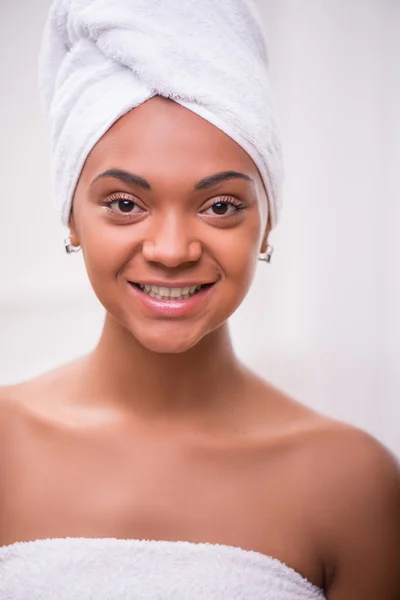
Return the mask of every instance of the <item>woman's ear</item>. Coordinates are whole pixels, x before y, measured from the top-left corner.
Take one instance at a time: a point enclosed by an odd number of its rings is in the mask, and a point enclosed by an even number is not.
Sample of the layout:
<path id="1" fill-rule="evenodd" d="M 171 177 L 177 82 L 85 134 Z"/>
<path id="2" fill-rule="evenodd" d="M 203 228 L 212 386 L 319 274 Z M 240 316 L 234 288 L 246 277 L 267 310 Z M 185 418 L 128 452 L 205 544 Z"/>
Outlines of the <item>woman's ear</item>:
<path id="1" fill-rule="evenodd" d="M 268 221 L 267 225 L 263 238 L 260 251 L 261 253 L 265 253 L 267 250 L 268 244 L 268 240 L 271 229 L 271 223 L 269 218 Z"/>
<path id="2" fill-rule="evenodd" d="M 79 236 L 78 235 L 75 222 L 73 211 L 71 211 L 71 213 L 69 221 L 70 236 L 71 245 L 75 246 L 76 247 L 80 246 Z"/>

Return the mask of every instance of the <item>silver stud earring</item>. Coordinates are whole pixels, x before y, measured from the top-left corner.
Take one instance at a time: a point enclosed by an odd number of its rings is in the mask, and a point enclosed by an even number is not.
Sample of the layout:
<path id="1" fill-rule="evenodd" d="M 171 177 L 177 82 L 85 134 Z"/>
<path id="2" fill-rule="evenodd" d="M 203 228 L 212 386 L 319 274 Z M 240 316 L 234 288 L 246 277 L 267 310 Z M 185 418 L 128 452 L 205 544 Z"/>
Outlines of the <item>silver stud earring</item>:
<path id="1" fill-rule="evenodd" d="M 68 237 L 64 239 L 65 250 L 67 254 L 69 254 L 77 252 L 81 250 L 81 246 L 75 246 L 71 243 L 71 239 L 69 235 Z"/>
<path id="2" fill-rule="evenodd" d="M 271 245 L 268 245 L 267 248 L 266 252 L 262 253 L 260 253 L 258 258 L 260 261 L 264 261 L 268 263 L 270 263 L 274 249 Z"/>

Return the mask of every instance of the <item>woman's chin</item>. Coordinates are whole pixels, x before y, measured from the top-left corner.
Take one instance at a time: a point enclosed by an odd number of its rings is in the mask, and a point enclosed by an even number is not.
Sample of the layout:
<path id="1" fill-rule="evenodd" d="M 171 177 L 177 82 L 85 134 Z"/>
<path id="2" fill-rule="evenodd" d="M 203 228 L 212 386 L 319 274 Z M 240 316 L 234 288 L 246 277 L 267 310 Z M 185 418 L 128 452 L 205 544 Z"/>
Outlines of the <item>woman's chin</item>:
<path id="1" fill-rule="evenodd" d="M 136 339 L 143 347 L 152 352 L 162 354 L 178 354 L 188 351 L 196 345 L 204 336 L 206 332 L 197 332 L 186 327 L 182 328 L 174 327 L 152 331 L 132 332 Z"/>
<path id="2" fill-rule="evenodd" d="M 137 338 L 143 347 L 152 352 L 162 354 L 178 354 L 183 353 L 189 350 L 195 346 L 198 340 L 191 343 L 187 340 L 171 339 L 170 340 L 166 339 L 165 340 L 159 339 L 139 339 Z"/>

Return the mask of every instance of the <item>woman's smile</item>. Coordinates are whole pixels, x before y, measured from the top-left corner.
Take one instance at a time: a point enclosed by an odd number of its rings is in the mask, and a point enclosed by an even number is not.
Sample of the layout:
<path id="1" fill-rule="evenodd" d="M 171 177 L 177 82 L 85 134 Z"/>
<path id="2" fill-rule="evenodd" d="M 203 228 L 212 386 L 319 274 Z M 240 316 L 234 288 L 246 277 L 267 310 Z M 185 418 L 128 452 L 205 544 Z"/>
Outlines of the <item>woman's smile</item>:
<path id="1" fill-rule="evenodd" d="M 214 289 L 217 282 L 203 284 L 188 282 L 183 282 L 179 285 L 169 286 L 163 282 L 149 283 L 133 282 L 129 281 L 129 290 L 144 306 L 154 314 L 169 317 L 179 317 L 187 314 L 197 309 L 207 300 Z"/>

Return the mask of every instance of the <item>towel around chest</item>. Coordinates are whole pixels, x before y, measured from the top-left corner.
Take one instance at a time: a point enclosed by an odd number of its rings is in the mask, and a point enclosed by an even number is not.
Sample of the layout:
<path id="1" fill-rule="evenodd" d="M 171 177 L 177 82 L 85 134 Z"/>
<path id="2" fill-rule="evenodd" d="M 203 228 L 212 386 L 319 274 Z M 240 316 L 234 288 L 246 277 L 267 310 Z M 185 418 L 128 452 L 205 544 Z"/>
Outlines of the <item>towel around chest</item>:
<path id="1" fill-rule="evenodd" d="M 145 540 L 125 540 L 109 538 L 65 538 L 20 542 L 0 548 L 0 600 L 323 600 L 324 593 L 292 569 L 275 559 L 260 553 L 218 544 Z"/>

